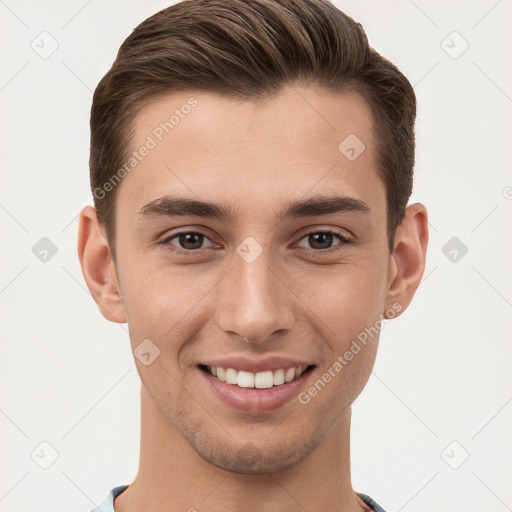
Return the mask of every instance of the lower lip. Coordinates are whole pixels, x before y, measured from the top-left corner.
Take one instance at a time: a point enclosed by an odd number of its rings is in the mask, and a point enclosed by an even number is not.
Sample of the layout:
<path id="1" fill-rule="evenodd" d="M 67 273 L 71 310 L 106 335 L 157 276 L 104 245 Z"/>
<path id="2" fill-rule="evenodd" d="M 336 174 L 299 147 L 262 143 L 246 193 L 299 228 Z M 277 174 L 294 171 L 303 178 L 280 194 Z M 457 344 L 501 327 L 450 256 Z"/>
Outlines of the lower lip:
<path id="1" fill-rule="evenodd" d="M 198 369 L 204 379 L 216 395 L 226 403 L 235 408 L 246 412 L 261 413 L 274 410 L 282 406 L 293 398 L 299 394 L 300 390 L 312 372 L 313 369 L 306 371 L 298 378 L 288 383 L 266 389 L 244 388 L 223 382 L 202 369 Z"/>

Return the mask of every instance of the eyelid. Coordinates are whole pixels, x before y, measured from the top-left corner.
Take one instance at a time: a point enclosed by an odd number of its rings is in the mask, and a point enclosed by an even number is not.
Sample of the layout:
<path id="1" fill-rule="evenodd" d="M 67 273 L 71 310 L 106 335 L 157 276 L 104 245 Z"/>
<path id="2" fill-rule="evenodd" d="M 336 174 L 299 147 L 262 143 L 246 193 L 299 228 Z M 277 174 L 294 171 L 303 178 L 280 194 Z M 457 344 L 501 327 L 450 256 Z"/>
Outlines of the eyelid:
<path id="1" fill-rule="evenodd" d="M 210 249 L 216 245 L 206 233 L 201 229 L 192 227 L 188 229 L 181 229 L 172 233 L 167 232 L 165 236 L 158 243 L 166 246 L 173 245 L 173 249 L 168 249 L 174 252 L 183 254 L 194 255 L 206 249 Z M 303 251 L 318 254 L 327 253 L 341 249 L 345 246 L 353 242 L 353 237 L 345 230 L 330 227 L 323 228 L 319 227 L 315 228 L 310 227 L 303 230 L 298 241 L 301 241 L 308 236 L 313 234 L 324 233 L 333 235 L 339 238 L 340 242 L 326 249 L 317 249 L 299 246 Z M 197 249 L 184 249 L 169 242 L 183 234 L 198 234 L 203 236 L 206 240 L 210 241 L 211 245 Z"/>
<path id="2" fill-rule="evenodd" d="M 307 226 L 309 227 L 300 230 L 297 236 L 300 236 L 300 240 L 306 236 L 311 234 L 322 233 L 327 233 L 335 235 L 346 241 L 352 241 L 356 238 L 351 232 L 346 229 L 329 226 L 321 227 L 323 226 Z"/>
<path id="3" fill-rule="evenodd" d="M 327 253 L 341 249 L 345 246 L 353 242 L 353 237 L 347 234 L 347 232 L 343 230 L 332 228 L 319 228 L 315 229 L 311 229 L 299 237 L 299 242 L 307 237 L 312 234 L 316 234 L 321 233 L 326 234 L 330 234 L 339 238 L 340 242 L 328 248 L 324 249 L 315 249 L 310 247 L 306 247 L 298 246 L 303 250 L 307 252 L 312 252 L 316 254 Z"/>
<path id="4" fill-rule="evenodd" d="M 182 229 L 171 233 L 167 232 L 163 238 L 157 244 L 168 245 L 173 245 L 174 249 L 169 249 L 179 253 L 196 254 L 201 251 L 205 249 L 209 249 L 215 246 L 215 243 L 211 239 L 205 232 L 198 228 L 193 228 L 189 229 Z M 192 233 L 196 235 L 201 235 L 207 240 L 211 243 L 211 245 L 197 249 L 184 249 L 171 243 L 171 240 L 173 240 L 181 235 L 191 234 Z"/>

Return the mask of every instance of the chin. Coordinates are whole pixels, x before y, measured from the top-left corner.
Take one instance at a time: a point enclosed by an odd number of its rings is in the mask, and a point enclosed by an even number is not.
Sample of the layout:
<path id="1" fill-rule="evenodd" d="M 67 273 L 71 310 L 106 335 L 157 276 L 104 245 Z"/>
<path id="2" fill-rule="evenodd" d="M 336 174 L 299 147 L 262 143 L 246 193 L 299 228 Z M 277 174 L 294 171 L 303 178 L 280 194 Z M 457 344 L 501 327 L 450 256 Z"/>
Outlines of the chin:
<path id="1" fill-rule="evenodd" d="M 272 441 L 272 435 L 261 441 L 251 441 L 228 439 L 216 439 L 198 429 L 193 432 L 182 432 L 188 443 L 200 457 L 209 463 L 221 469 L 235 473 L 246 474 L 262 474 L 277 473 L 292 468 L 308 457 L 323 441 L 319 436 L 312 435 L 307 438 L 298 434 L 294 437 L 288 436 L 286 440 L 276 435 Z"/>

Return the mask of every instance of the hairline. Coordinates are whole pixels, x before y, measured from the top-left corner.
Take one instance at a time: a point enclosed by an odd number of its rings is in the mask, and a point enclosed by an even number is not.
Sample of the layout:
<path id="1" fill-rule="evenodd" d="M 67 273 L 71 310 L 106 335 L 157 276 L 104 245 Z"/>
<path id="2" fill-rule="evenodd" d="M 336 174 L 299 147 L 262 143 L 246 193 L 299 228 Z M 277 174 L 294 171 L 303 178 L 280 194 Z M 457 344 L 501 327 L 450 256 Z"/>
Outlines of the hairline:
<path id="1" fill-rule="evenodd" d="M 371 130 L 375 147 L 376 160 L 375 164 L 377 176 L 384 186 L 386 207 L 386 235 L 388 239 L 388 247 L 391 252 L 393 244 L 395 232 L 391 234 L 389 225 L 390 219 L 389 203 L 388 198 L 389 194 L 388 187 L 384 179 L 385 174 L 380 168 L 379 162 L 381 154 L 381 149 L 380 145 L 384 142 L 380 133 L 380 122 L 378 108 L 368 97 L 372 98 L 368 93 L 366 84 L 359 79 L 347 79 L 345 83 L 335 89 L 326 85 L 312 77 L 308 79 L 300 78 L 284 83 L 277 89 L 258 91 L 253 94 L 241 94 L 236 91 L 217 87 L 205 88 L 190 87 L 185 84 L 181 87 L 146 94 L 129 109 L 125 121 L 127 127 L 121 130 L 122 145 L 126 148 L 123 152 L 123 160 L 127 160 L 130 153 L 133 149 L 133 138 L 136 132 L 136 125 L 143 111 L 160 100 L 176 95 L 188 93 L 193 94 L 206 92 L 231 101 L 250 102 L 262 107 L 268 102 L 279 97 L 287 86 L 301 85 L 317 87 L 323 91 L 334 95 L 355 94 L 359 95 L 370 109 L 373 119 Z M 101 222 L 105 228 L 112 258 L 115 262 L 116 256 L 116 248 L 115 241 L 117 228 L 116 217 L 117 196 L 125 178 L 122 178 L 118 186 L 114 187 L 111 192 L 110 205 L 108 219 L 111 223 Z"/>

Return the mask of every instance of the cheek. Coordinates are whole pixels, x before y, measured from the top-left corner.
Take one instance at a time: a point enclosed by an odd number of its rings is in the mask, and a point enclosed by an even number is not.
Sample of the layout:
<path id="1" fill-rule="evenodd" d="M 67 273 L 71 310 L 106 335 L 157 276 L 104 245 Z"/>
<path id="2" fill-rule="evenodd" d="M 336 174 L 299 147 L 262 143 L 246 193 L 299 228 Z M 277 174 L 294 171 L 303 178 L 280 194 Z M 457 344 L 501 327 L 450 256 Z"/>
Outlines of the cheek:
<path id="1" fill-rule="evenodd" d="M 204 319 L 204 315 L 197 315 L 201 305 L 205 303 L 205 294 L 215 285 L 216 281 L 212 275 L 206 274 L 200 281 L 191 267 L 172 270 L 168 267 L 154 265 L 145 270 L 133 265 L 130 270 L 132 274 L 131 278 L 127 279 L 122 287 L 124 307 L 130 331 L 130 335 L 133 345 L 137 345 L 143 339 L 148 338 L 155 342 L 160 349 L 164 350 L 176 340 L 186 339 L 188 333 L 198 329 Z M 179 350 L 176 345 L 172 351 Z"/>
<path id="2" fill-rule="evenodd" d="M 315 311 L 319 312 L 318 316 L 320 320 L 315 327 L 315 332 L 320 333 L 324 341 L 324 358 L 315 379 L 303 394 L 301 403 L 313 403 L 318 407 L 318 415 L 334 420 L 354 402 L 365 386 L 370 376 L 376 357 L 380 332 L 382 324 L 381 316 L 384 294 L 380 289 L 375 287 L 375 282 L 370 274 L 365 278 L 361 277 L 357 280 L 343 280 L 344 287 L 318 299 Z"/>
<path id="3" fill-rule="evenodd" d="M 345 283 L 346 288 L 325 300 L 322 308 L 328 320 L 333 332 L 332 334 L 338 339 L 342 349 L 348 340 L 356 338 L 361 332 L 375 324 L 381 314 L 384 296 L 379 290 L 369 286 L 367 290 L 363 289 L 361 281 L 358 281 L 357 288 L 350 288 L 351 283 Z"/>
<path id="4" fill-rule="evenodd" d="M 337 403 L 338 411 L 349 405 L 363 389 L 370 375 L 376 356 L 386 289 L 386 276 L 383 270 L 384 262 L 374 261 L 370 264 L 365 265 L 361 262 L 342 268 L 338 268 L 337 272 L 324 281 L 324 293 L 318 293 L 318 287 L 310 304 L 311 309 L 319 319 L 315 328 L 315 333 L 320 333 L 324 340 L 325 356 L 318 376 L 331 390 L 323 395 L 337 396 L 333 403 Z M 305 289 L 305 298 L 311 289 L 311 283 Z M 317 387 L 321 387 L 323 383 L 319 383 Z"/>
<path id="5" fill-rule="evenodd" d="M 331 336 L 336 337 L 339 333 L 343 339 L 356 335 L 363 329 L 375 323 L 383 309 L 386 295 L 386 267 L 384 261 L 369 261 L 365 263 L 362 259 L 356 262 L 349 262 L 334 268 L 331 272 L 316 273 L 304 279 L 301 285 L 303 301 L 332 329 Z"/>

